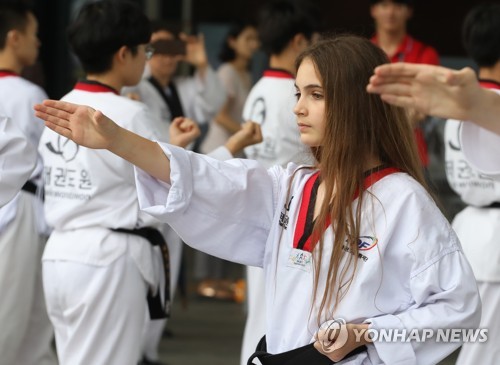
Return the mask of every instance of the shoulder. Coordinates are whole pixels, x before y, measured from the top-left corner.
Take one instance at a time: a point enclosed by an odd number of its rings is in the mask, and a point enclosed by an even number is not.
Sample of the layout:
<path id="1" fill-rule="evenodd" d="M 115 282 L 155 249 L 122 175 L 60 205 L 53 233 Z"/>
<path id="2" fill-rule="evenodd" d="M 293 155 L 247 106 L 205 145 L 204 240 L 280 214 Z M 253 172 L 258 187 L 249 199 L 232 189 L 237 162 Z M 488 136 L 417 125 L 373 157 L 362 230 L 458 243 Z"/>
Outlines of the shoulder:
<path id="1" fill-rule="evenodd" d="M 220 75 L 231 75 L 235 74 L 235 72 L 234 68 L 230 63 L 226 62 L 226 63 L 221 64 L 217 70 L 217 73 Z"/>
<path id="2" fill-rule="evenodd" d="M 15 89 L 11 90 L 13 96 L 17 94 L 25 98 L 33 100 L 40 100 L 47 99 L 48 97 L 45 91 L 41 87 L 34 83 L 21 77 L 12 78 L 12 82 L 15 86 Z"/>

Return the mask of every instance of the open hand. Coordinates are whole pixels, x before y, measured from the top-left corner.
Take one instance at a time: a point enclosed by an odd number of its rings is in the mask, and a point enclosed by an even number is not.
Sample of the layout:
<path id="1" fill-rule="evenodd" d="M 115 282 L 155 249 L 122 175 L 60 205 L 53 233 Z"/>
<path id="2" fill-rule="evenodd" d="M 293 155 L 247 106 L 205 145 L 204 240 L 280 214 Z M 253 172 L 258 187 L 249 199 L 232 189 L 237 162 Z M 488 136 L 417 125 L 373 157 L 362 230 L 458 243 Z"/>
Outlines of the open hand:
<path id="1" fill-rule="evenodd" d="M 479 85 L 474 71 L 468 67 L 458 71 L 439 66 L 404 63 L 395 63 L 378 66 L 367 87 L 367 92 L 380 94 L 383 100 L 394 105 L 413 108 L 426 115 L 463 120 L 471 119 L 470 111 L 473 105 L 478 102 L 481 94 Z"/>
<path id="2" fill-rule="evenodd" d="M 36 116 L 45 121 L 45 125 L 57 133 L 83 146 L 96 149 L 109 149 L 121 128 L 101 112 L 90 107 L 56 100 L 45 100 L 42 104 L 38 104 L 34 106 Z"/>

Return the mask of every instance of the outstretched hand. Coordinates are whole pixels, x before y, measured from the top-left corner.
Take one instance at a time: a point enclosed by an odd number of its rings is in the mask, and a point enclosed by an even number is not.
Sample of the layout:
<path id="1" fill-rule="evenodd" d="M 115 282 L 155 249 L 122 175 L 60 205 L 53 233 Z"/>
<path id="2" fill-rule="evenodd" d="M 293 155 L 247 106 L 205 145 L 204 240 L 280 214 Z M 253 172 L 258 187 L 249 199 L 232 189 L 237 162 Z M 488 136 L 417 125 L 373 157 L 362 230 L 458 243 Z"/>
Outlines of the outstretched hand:
<path id="1" fill-rule="evenodd" d="M 95 149 L 108 149 L 112 146 L 114 137 L 118 134 L 120 127 L 99 111 L 87 106 L 78 105 L 62 101 L 50 100 L 46 100 L 41 104 L 36 104 L 34 107 L 36 116 L 45 121 L 46 126 L 57 133 L 71 140 L 80 145 Z"/>
<path id="2" fill-rule="evenodd" d="M 398 106 L 414 108 L 425 114 L 439 117 L 466 120 L 470 118 L 473 105 L 478 102 L 481 94 L 479 85 L 473 70 L 467 67 L 459 71 L 439 66 L 412 64 L 408 63 L 394 63 L 377 67 L 367 87 L 367 92 L 380 94 L 382 99 L 387 102 Z"/>

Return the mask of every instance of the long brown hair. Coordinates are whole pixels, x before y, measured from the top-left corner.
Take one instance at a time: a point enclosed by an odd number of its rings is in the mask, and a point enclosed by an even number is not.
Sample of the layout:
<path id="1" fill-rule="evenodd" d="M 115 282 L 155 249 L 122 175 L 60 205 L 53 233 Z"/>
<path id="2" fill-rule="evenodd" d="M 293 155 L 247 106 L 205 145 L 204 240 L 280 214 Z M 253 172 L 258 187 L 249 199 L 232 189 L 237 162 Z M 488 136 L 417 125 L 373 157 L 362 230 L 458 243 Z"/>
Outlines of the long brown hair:
<path id="1" fill-rule="evenodd" d="M 378 95 L 368 94 L 365 89 L 375 67 L 388 62 L 387 55 L 368 40 L 354 36 L 346 35 L 320 41 L 307 49 L 297 58 L 296 65 L 297 70 L 305 59 L 311 60 L 322 83 L 325 101 L 325 131 L 322 146 L 312 148 L 325 190 L 325 196 L 313 230 L 313 237 L 320 237 L 315 256 L 315 265 L 313 305 L 318 294 L 318 283 L 322 261 L 329 259 L 324 256 L 324 238 L 322 233 L 329 218 L 335 235 L 326 278 L 326 285 L 319 308 L 318 322 L 326 308 L 331 315 L 350 287 L 357 267 L 358 241 L 360 234 L 361 208 L 363 201 L 364 170 L 366 166 L 366 158 L 373 155 L 383 162 L 408 174 L 425 186 L 423 174 L 412 130 L 405 110 L 382 102 Z M 355 208 L 352 203 L 357 192 L 360 192 Z M 346 253 L 345 244 L 351 253 Z M 345 265 L 340 265 L 345 256 Z"/>

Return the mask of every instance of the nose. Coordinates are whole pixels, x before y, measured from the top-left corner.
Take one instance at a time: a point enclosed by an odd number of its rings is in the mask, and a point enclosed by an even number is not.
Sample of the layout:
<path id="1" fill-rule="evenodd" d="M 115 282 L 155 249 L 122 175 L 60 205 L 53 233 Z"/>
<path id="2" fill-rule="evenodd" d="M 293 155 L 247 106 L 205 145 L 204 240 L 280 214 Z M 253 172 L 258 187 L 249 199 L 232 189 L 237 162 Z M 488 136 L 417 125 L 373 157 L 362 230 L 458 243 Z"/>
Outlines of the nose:
<path id="1" fill-rule="evenodd" d="M 296 103 L 293 109 L 294 114 L 298 116 L 301 116 L 306 115 L 307 110 L 306 109 L 304 106 L 302 100 L 301 102 L 301 98 L 299 98 Z"/>

